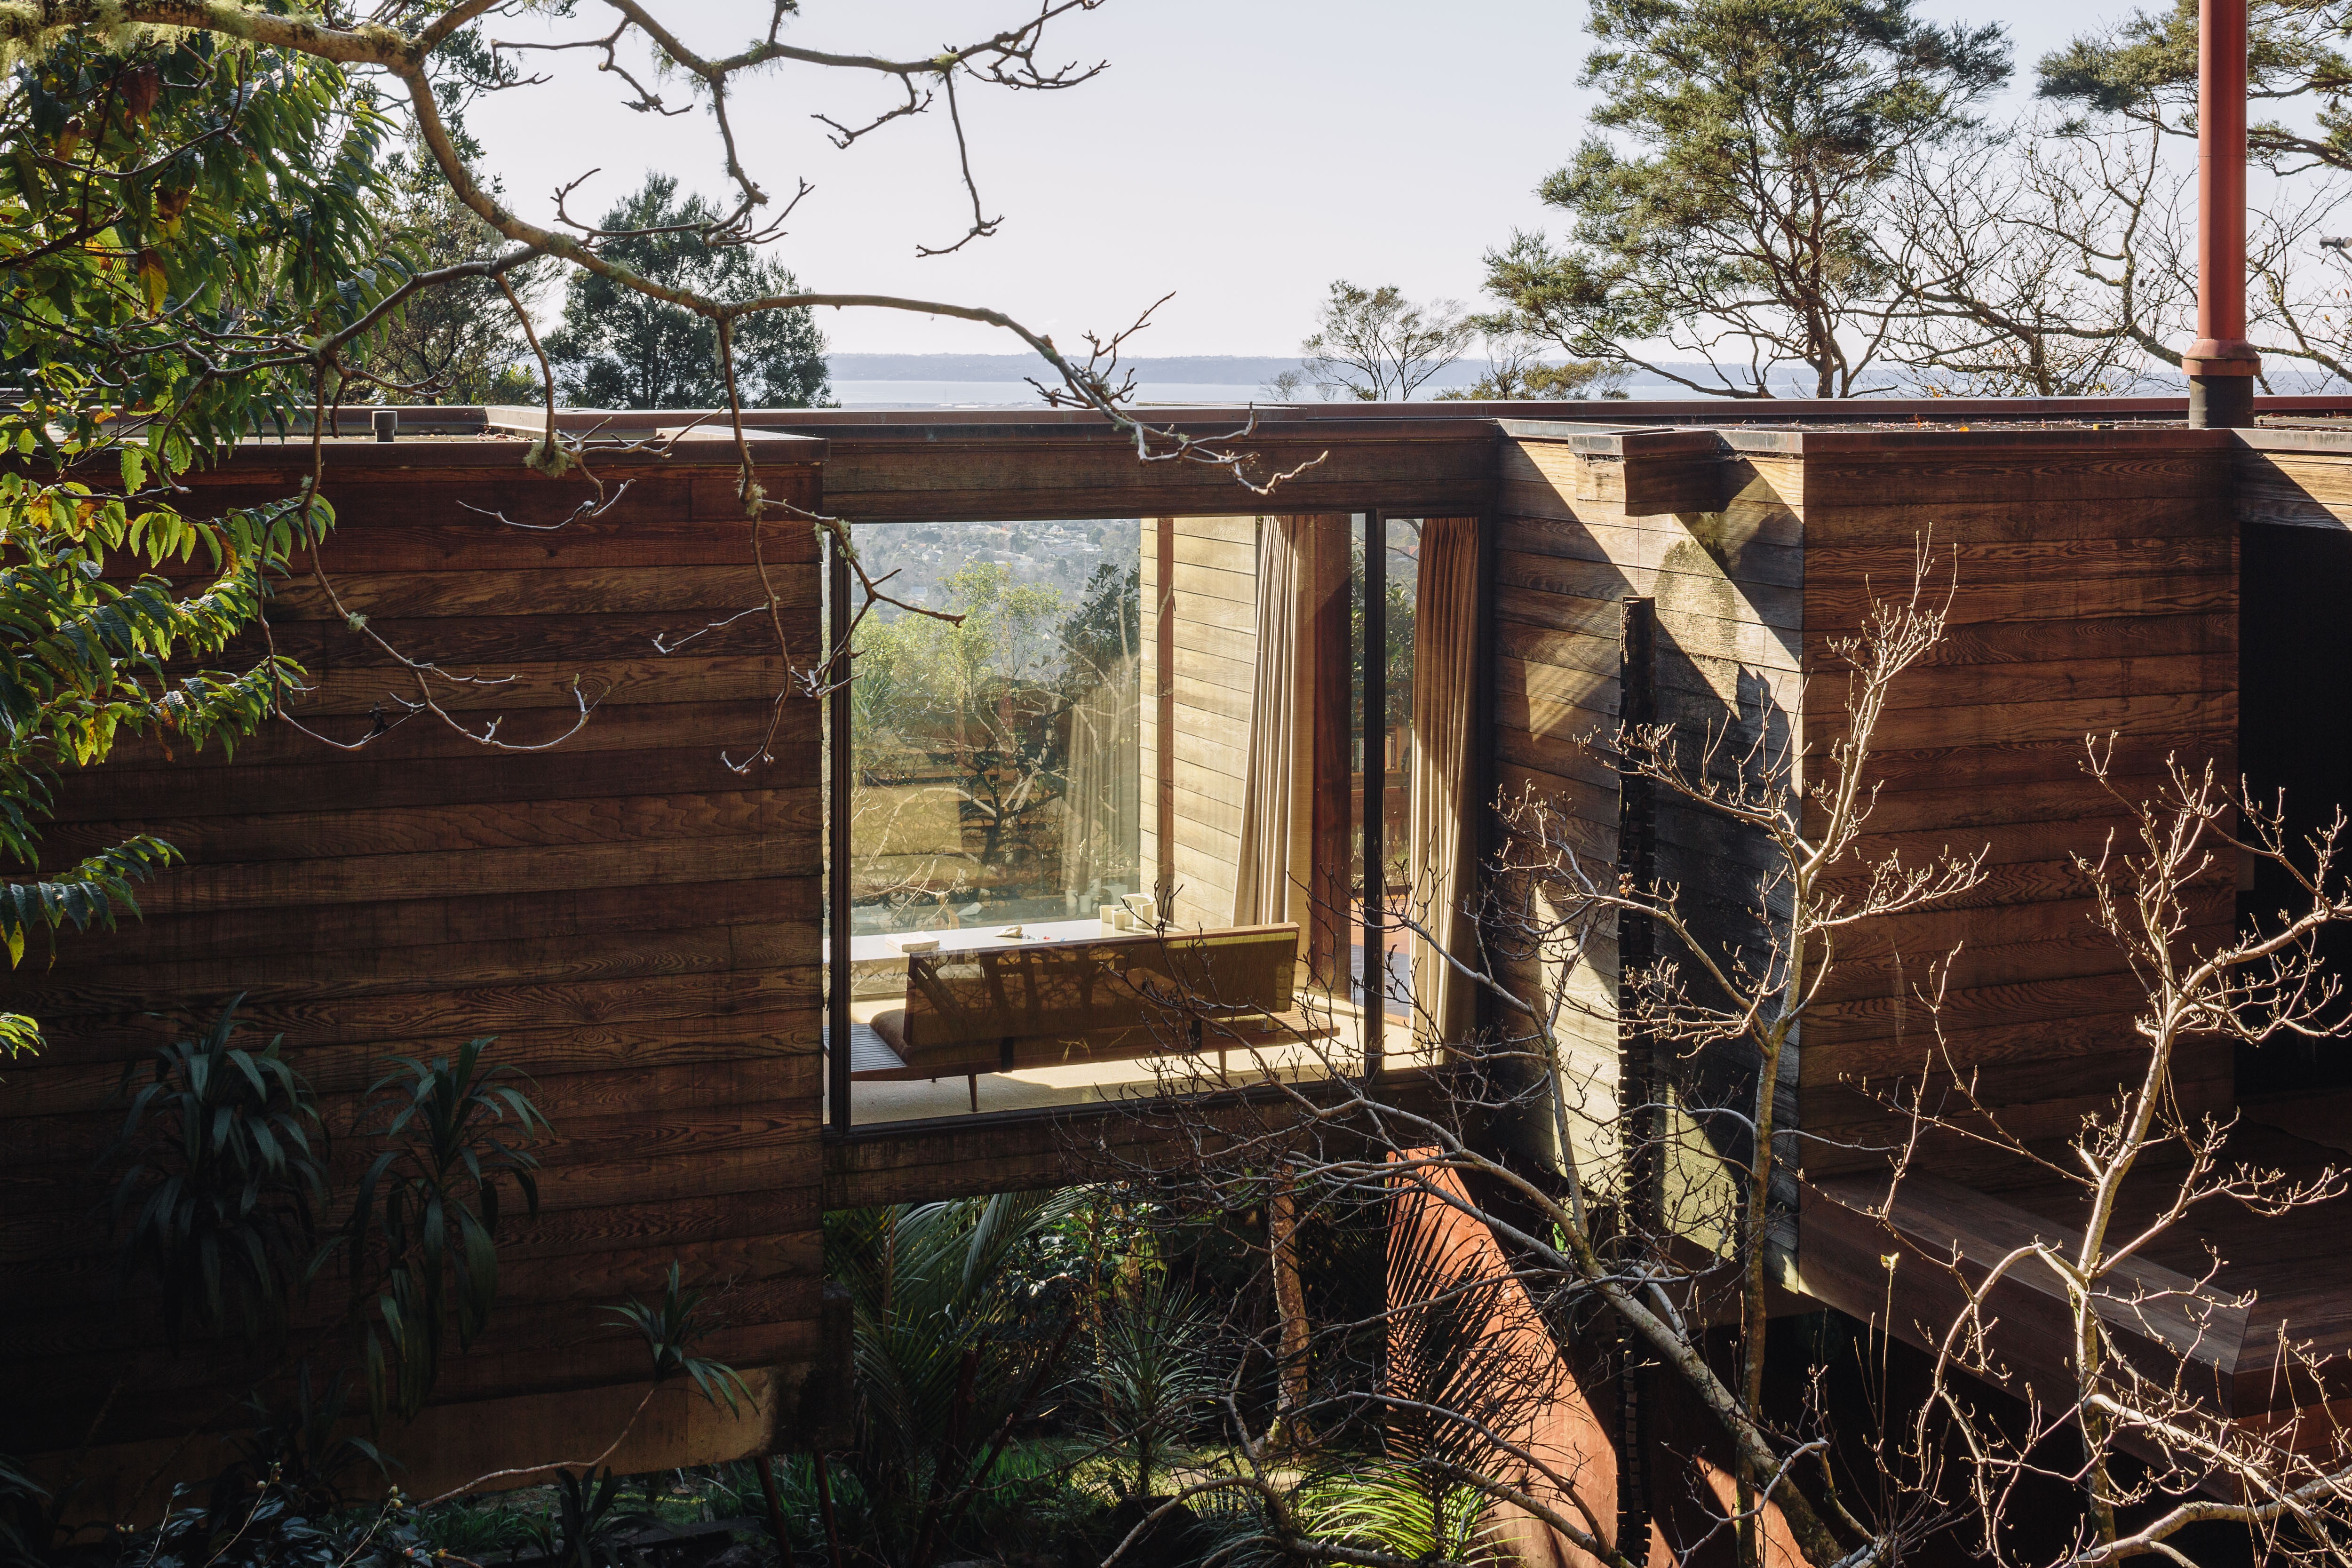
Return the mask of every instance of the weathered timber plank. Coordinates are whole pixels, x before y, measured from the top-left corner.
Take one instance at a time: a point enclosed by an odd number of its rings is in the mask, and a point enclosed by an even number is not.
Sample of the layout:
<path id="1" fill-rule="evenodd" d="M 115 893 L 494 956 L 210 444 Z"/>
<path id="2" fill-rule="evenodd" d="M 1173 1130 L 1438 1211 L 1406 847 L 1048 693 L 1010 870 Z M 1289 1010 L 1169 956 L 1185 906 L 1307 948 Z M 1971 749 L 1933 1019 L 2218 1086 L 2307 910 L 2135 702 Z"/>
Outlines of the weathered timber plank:
<path id="1" fill-rule="evenodd" d="M 750 789 L 724 794 L 625 795 L 589 798 L 390 808 L 369 812 L 299 812 L 176 818 L 126 818 L 117 825 L 73 824 L 58 827 L 45 842 L 44 863 L 68 865 L 112 841 L 117 831 L 150 832 L 173 844 L 194 864 L 335 859 L 441 851 L 665 841 L 782 834 L 806 835 L 819 829 L 822 804 L 816 789 Z"/>

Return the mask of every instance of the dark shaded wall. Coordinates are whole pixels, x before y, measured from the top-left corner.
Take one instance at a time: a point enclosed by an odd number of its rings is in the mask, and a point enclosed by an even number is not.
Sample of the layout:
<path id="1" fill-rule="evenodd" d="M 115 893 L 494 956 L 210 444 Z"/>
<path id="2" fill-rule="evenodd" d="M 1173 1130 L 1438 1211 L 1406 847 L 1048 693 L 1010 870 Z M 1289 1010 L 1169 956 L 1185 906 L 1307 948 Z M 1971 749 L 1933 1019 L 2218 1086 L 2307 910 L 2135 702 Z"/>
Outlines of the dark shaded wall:
<path id="1" fill-rule="evenodd" d="M 484 1338 L 444 1365 L 433 1410 L 385 1439 L 413 1494 L 499 1466 L 587 1457 L 618 1435 L 647 1386 L 643 1342 L 599 1320 L 598 1305 L 656 1292 L 669 1262 L 720 1290 L 709 1352 L 747 1371 L 760 1397 L 737 1418 L 669 1388 L 638 1418 L 614 1464 L 638 1470 L 761 1449 L 816 1351 L 821 1282 L 819 704 L 793 697 L 769 617 L 749 616 L 666 657 L 655 647 L 764 599 L 727 447 L 600 459 L 605 510 L 572 518 L 593 488 L 527 473 L 518 442 L 421 441 L 331 447 L 326 490 L 341 520 L 323 554 L 345 604 L 411 657 L 498 684 L 436 687 L 461 721 L 527 749 L 569 728 L 576 687 L 597 703 L 584 729 L 548 750 L 496 750 L 421 714 L 352 752 L 275 723 L 226 756 L 140 742 L 62 789 L 48 858 L 58 865 L 133 830 L 161 834 L 188 859 L 141 894 L 147 916 L 116 934 L 73 937 L 9 977 L 9 1000 L 45 1023 L 45 1053 L 8 1069 L 0 1150 L 0 1450 L 53 1457 L 90 1444 L 79 1507 L 111 1512 L 183 1431 L 211 1421 L 255 1365 L 225 1345 L 163 1351 L 151 1301 L 118 1299 L 91 1166 L 119 1122 L 118 1078 L 171 1026 L 152 1011 L 213 1011 L 242 991 L 257 1047 L 275 1033 L 320 1093 L 346 1193 L 371 1145 L 353 1133 L 360 1095 L 393 1054 L 435 1055 L 487 1034 L 550 1119 L 539 1220 L 511 1224 L 500 1251 L 500 1299 Z M 302 723 L 345 741 L 396 718 L 415 682 L 344 625 L 316 582 L 298 574 L 271 608 L 278 647 L 309 667 L 318 689 L 295 706 Z M 799 521 L 763 530 L 786 645 L 803 660 L 818 649 L 819 574 L 810 529 Z M 289 494 L 299 449 L 253 447 L 200 484 L 194 507 Z M 767 492 L 814 507 L 821 443 L 773 441 Z M 773 718 L 772 761 L 738 773 L 723 763 L 757 752 Z M 314 1317 L 340 1304 L 331 1282 L 317 1291 Z M 127 1390 L 92 1424 L 118 1375 Z M 179 1467 L 206 1473 L 201 1443 Z"/>

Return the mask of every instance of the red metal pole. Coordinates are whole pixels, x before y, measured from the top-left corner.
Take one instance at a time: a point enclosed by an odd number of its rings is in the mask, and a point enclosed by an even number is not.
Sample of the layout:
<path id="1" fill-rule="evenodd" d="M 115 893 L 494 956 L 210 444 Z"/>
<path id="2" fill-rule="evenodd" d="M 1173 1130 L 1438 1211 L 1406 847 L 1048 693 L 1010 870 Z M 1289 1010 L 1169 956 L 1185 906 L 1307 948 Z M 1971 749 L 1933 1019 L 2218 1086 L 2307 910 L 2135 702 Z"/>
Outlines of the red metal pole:
<path id="1" fill-rule="evenodd" d="M 2189 421 L 2192 426 L 2241 426 L 2252 425 L 2253 378 L 2260 371 L 2259 356 L 2246 339 L 2247 69 L 2248 0 L 2201 0 L 2200 25 L 2198 338 L 2182 359 L 2191 384 Z"/>

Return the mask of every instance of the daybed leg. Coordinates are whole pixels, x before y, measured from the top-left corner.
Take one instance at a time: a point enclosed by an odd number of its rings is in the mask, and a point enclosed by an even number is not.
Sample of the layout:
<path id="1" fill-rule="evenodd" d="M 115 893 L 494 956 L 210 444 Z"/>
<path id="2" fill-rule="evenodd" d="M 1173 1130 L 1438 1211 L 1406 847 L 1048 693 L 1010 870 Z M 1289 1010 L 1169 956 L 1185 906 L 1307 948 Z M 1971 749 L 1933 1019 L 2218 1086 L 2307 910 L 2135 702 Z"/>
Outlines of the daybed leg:
<path id="1" fill-rule="evenodd" d="M 971 1110 L 976 1113 L 978 1110 L 977 1096 L 977 1074 L 968 1077 L 968 1082 L 970 1096 Z"/>

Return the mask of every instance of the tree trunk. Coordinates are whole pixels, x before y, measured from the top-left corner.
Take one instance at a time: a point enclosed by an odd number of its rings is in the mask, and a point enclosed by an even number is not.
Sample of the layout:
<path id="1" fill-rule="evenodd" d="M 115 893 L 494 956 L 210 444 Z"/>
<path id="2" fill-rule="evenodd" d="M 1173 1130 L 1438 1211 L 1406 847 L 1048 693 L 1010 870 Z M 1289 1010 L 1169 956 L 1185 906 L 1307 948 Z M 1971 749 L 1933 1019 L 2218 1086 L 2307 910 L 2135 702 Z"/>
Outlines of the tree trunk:
<path id="1" fill-rule="evenodd" d="M 1274 1435 L 1286 1444 L 1304 1446 L 1311 1437 L 1294 1415 L 1307 1399 L 1309 1334 L 1303 1285 L 1297 1267 L 1296 1201 L 1288 1175 L 1280 1178 L 1268 1205 L 1268 1228 L 1275 1300 L 1280 1327 L 1278 1375 L 1279 1395 Z"/>

